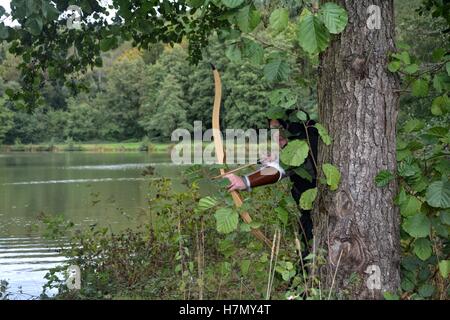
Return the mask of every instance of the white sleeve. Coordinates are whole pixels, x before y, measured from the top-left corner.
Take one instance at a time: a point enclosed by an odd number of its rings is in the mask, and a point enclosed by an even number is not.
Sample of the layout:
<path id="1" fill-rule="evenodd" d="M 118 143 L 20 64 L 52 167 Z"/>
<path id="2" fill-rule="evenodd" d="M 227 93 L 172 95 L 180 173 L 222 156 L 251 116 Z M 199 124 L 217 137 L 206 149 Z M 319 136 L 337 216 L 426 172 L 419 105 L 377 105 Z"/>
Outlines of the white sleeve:
<path id="1" fill-rule="evenodd" d="M 273 161 L 265 163 L 266 168 L 267 167 L 271 167 L 276 169 L 280 174 L 280 176 L 278 180 L 279 181 L 283 178 L 285 177 L 285 170 L 279 165 L 279 161 L 275 160 L 276 161 Z"/>

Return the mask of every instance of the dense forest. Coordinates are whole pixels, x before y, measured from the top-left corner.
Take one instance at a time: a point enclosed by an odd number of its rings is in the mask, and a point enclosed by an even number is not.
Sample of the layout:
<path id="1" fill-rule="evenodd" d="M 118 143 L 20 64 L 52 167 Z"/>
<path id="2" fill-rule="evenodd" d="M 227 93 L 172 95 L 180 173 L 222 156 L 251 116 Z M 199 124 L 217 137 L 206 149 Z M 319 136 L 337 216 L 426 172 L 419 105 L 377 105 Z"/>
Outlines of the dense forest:
<path id="1" fill-rule="evenodd" d="M 269 101 L 270 86 L 265 79 L 261 77 L 261 70 L 248 63 L 228 63 L 222 48 L 217 42 L 208 48 L 208 57 L 197 66 L 191 65 L 188 60 L 188 53 L 185 45 L 156 45 L 152 51 L 140 51 L 126 43 L 110 53 L 105 53 L 103 57 L 103 67 L 94 69 L 80 79 L 86 87 L 86 91 L 72 92 L 66 87 L 50 82 L 42 90 L 43 100 L 41 106 L 32 112 L 15 108 L 6 101 L 5 90 L 18 88 L 19 76 L 16 70 L 15 58 L 3 47 L 2 76 L 2 94 L 3 98 L 2 117 L 3 121 L 2 136 L 4 144 L 23 143 L 65 142 L 68 138 L 78 142 L 88 141 L 136 141 L 147 137 L 154 141 L 169 142 L 171 133 L 176 128 L 192 129 L 193 121 L 202 121 L 204 130 L 211 127 L 211 101 L 214 93 L 208 60 L 221 67 L 225 83 L 225 115 L 224 119 L 230 128 L 262 128 L 266 126 L 266 112 Z M 298 99 L 308 111 L 314 111 L 314 92 L 312 88 L 302 88 L 301 84 L 284 82 L 280 85 L 306 92 Z"/>
<path id="2" fill-rule="evenodd" d="M 0 114 L 1 123 L 0 140 L 5 144 L 63 142 L 69 139 L 79 142 L 90 141 L 138 141 L 146 137 L 154 141 L 169 141 L 171 132 L 176 128 L 192 129 L 194 120 L 202 121 L 204 130 L 211 127 L 210 111 L 213 92 L 209 63 L 217 64 L 223 75 L 224 83 L 224 120 L 229 128 L 261 128 L 266 126 L 267 111 L 271 108 L 270 94 L 276 88 L 287 88 L 296 93 L 298 106 L 311 113 L 313 118 L 317 118 L 316 82 L 314 74 L 319 62 L 306 60 L 307 55 L 284 34 L 274 36 L 272 32 L 260 32 L 255 37 L 263 40 L 269 48 L 289 49 L 289 58 L 300 63 L 301 70 L 295 70 L 294 78 L 288 81 L 270 82 L 272 75 L 254 62 L 242 59 L 215 38 L 205 51 L 204 59 L 197 65 L 189 64 L 187 44 L 174 45 L 156 44 L 146 50 L 138 50 L 126 42 L 116 49 L 102 54 L 102 67 L 96 67 L 73 80 L 82 84 L 84 89 L 72 90 L 61 82 L 49 80 L 42 89 L 42 100 L 38 108 L 31 111 L 8 103 L 7 91 L 19 89 L 21 80 L 17 67 L 21 59 L 8 52 L 9 44 L 3 44 L 1 49 L 0 84 L 1 105 Z M 429 14 L 420 15 L 413 9 L 419 7 L 420 1 L 396 1 L 397 38 L 399 43 L 409 47 L 409 51 L 424 64 L 432 64 L 434 60 L 433 50 L 445 47 L 449 35 L 438 31 L 446 29 L 445 20 L 433 19 Z M 432 97 L 417 97 L 406 93 L 402 98 L 400 108 L 400 122 L 415 116 L 428 120 L 431 115 L 424 106 L 431 102 Z"/>

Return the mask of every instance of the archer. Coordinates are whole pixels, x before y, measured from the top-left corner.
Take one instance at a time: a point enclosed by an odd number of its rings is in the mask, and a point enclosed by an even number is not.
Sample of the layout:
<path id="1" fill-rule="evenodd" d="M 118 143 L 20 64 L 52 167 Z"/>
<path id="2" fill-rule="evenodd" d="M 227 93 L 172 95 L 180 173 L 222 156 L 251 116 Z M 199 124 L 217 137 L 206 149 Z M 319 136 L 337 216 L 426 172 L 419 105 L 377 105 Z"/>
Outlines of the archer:
<path id="1" fill-rule="evenodd" d="M 293 184 L 291 190 L 292 197 L 298 205 L 302 193 L 307 190 L 316 187 L 317 170 L 316 165 L 318 139 L 319 135 L 317 129 L 314 127 L 315 121 L 310 119 L 309 115 L 305 112 L 307 119 L 304 123 L 290 120 L 293 110 L 287 110 L 285 119 L 268 119 L 269 125 L 271 129 L 279 129 L 279 134 L 275 137 L 281 150 L 291 141 L 299 139 L 307 140 L 311 149 L 305 162 L 304 167 L 312 177 L 311 181 L 301 177 L 292 169 L 285 170 L 279 163 L 279 158 L 269 157 L 262 161 L 262 166 L 256 171 L 244 176 L 239 176 L 230 172 L 222 177 L 229 179 L 228 191 L 242 190 L 251 191 L 253 188 L 275 183 L 284 178 L 289 177 Z M 305 249 L 301 255 L 306 256 L 308 253 L 308 243 L 312 236 L 312 230 L 313 228 L 310 210 L 303 210 L 298 206 L 300 212 L 299 225 L 301 231 Z"/>

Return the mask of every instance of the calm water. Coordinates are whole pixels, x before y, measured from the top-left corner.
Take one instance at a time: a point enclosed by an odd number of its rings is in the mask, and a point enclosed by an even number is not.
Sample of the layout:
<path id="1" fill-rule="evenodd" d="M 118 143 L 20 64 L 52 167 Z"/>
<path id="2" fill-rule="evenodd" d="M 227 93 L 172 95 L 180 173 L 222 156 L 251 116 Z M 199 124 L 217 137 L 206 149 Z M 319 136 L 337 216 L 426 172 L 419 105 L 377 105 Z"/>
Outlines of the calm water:
<path id="1" fill-rule="evenodd" d="M 173 178 L 176 187 L 180 168 L 172 165 L 168 154 L 126 153 L 102 154 L 88 153 L 9 153 L 0 155 L 0 280 L 8 280 L 10 287 L 8 291 L 16 293 L 14 299 L 28 299 L 39 295 L 45 282 L 44 275 L 48 270 L 65 260 L 57 253 L 58 243 L 43 239 L 33 228 L 40 213 L 55 215 L 60 214 L 82 227 L 95 223 L 109 227 L 115 231 L 129 227 L 134 223 L 128 218 L 138 216 L 146 207 L 146 195 L 149 190 L 147 181 L 161 175 Z M 155 176 L 143 176 L 142 171 L 149 165 L 155 167 Z"/>

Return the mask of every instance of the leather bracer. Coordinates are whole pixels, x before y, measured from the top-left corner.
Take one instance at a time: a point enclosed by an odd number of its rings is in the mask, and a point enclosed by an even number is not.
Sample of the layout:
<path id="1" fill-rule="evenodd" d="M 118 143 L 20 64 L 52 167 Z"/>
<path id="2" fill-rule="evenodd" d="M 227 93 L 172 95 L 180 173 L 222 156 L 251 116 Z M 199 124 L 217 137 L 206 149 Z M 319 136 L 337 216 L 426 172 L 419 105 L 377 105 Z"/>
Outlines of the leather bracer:
<path id="1" fill-rule="evenodd" d="M 277 168 L 273 167 L 263 167 L 263 168 L 255 172 L 248 175 L 244 176 L 244 183 L 246 184 L 248 192 L 252 188 L 265 185 L 272 184 L 278 181 L 282 178 L 282 173 Z"/>

